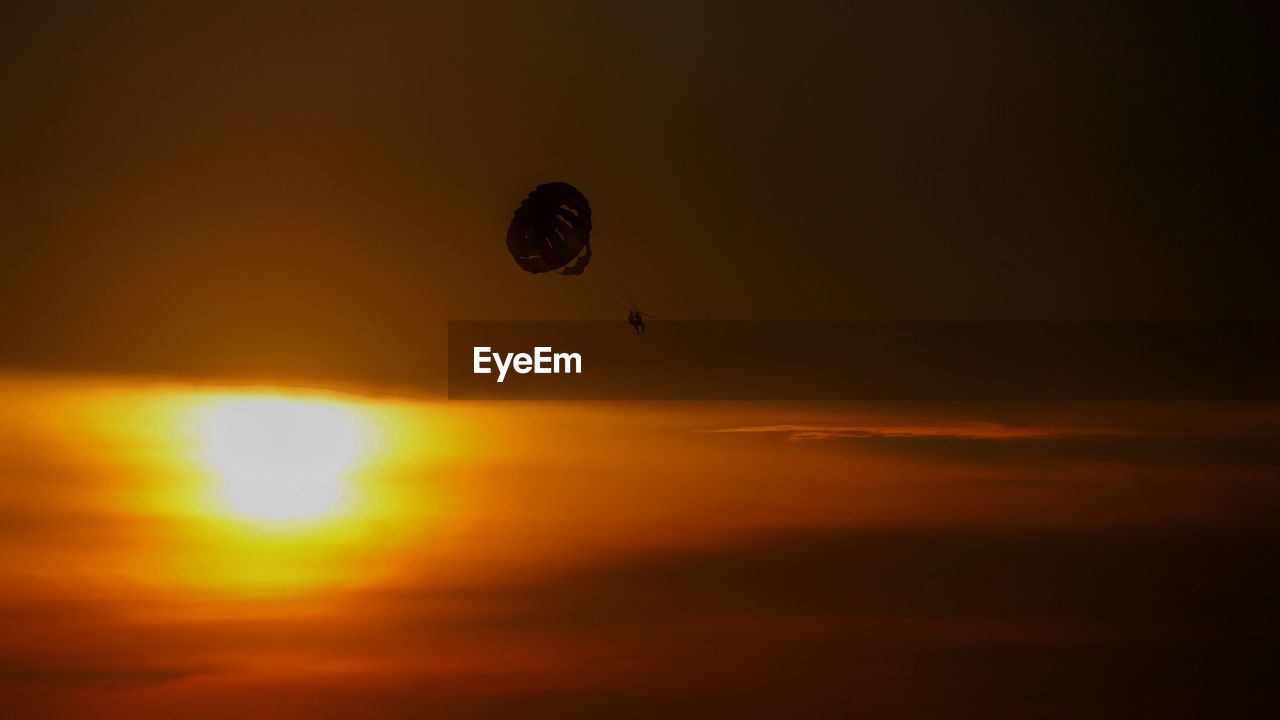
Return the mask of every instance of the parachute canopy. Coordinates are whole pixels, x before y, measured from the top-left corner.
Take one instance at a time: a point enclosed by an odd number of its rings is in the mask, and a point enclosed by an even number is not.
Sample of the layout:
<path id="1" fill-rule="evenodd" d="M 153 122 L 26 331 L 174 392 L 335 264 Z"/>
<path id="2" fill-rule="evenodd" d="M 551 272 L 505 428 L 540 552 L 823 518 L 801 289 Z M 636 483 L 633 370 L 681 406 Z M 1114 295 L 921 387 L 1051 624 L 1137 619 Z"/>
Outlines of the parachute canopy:
<path id="1" fill-rule="evenodd" d="M 584 271 L 591 258 L 589 239 L 592 226 L 590 206 L 585 196 L 572 185 L 562 182 L 553 182 L 537 186 L 516 209 L 507 234 L 507 246 L 517 264 L 525 271 L 536 274 L 556 270 L 565 275 L 578 275 Z"/>

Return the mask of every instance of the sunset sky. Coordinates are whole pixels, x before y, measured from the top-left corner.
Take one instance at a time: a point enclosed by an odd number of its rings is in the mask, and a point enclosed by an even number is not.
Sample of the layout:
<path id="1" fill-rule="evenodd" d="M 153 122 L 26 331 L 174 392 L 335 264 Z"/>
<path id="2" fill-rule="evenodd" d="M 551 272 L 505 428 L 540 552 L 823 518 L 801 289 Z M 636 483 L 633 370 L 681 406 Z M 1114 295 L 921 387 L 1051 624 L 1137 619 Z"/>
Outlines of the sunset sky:
<path id="1" fill-rule="evenodd" d="M 962 699 L 980 716 L 1018 716 L 1029 699 L 1050 703 L 1063 718 L 1089 707 L 1114 708 L 1114 716 L 1170 715 L 1249 702 L 1255 633 L 1267 627 L 1277 590 L 1273 573 L 1277 418 L 1272 413 L 1201 407 L 1189 414 L 1121 405 L 861 407 L 459 403 L 118 380 L 23 377 L 5 380 L 3 520 L 0 689 L 12 717 L 77 717 L 445 717 L 772 716 L 795 709 L 927 717 Z M 242 428 L 280 411 L 301 416 L 292 445 L 255 449 Z M 306 491 L 289 495 L 292 470 L 305 477 Z M 341 490 L 330 504 L 322 487 L 331 478 Z"/>
<path id="2" fill-rule="evenodd" d="M 1261 78 L 1269 24 L 1256 4 L 943 2 L 703 2 L 9 3 L 0 12 L 0 705 L 2 718 L 1206 717 L 1256 711 L 1274 663 L 1280 414 L 1274 404 L 1207 402 L 458 402 L 445 396 L 446 323 L 451 320 L 617 320 L 635 303 L 660 320 L 1276 320 L 1274 166 L 1258 146 L 1274 134 L 1274 83 Z M 514 208 L 536 184 L 569 180 L 592 200 L 594 260 L 582 277 L 531 276 L 514 265 L 503 242 Z"/>

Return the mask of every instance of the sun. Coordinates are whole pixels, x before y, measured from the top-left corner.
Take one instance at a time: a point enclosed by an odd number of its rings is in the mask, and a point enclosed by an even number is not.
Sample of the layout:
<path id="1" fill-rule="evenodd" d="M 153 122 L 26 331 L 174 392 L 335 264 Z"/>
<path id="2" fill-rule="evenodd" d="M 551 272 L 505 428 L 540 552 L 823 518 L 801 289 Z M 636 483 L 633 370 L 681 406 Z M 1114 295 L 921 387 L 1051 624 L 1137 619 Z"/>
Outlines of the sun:
<path id="1" fill-rule="evenodd" d="M 349 500 L 348 476 L 359 464 L 364 454 L 362 426 L 358 411 L 334 402 L 282 397 L 244 397 L 222 399 L 209 404 L 200 415 L 199 433 L 203 441 L 203 459 L 219 478 L 218 497 L 229 513 L 246 520 L 270 524 L 294 524 L 314 521 L 340 514 Z"/>

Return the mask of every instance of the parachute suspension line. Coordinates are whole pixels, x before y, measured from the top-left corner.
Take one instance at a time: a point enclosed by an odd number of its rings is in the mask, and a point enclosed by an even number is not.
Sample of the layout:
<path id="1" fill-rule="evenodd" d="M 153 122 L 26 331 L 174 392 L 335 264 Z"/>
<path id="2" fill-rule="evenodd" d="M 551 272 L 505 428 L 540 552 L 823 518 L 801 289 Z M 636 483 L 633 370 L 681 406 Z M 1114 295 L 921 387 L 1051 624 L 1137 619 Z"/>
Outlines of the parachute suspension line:
<path id="1" fill-rule="evenodd" d="M 635 311 L 639 311 L 639 307 L 634 299 L 634 295 L 630 290 L 629 284 L 621 279 L 616 281 L 617 286 L 621 291 L 622 296 L 625 300 L 626 309 L 630 312 Z"/>
<path id="2" fill-rule="evenodd" d="M 816 369 L 829 373 L 852 379 L 858 379 L 855 375 L 843 369 L 815 362 L 794 354 L 780 351 L 775 348 L 757 344 L 751 344 L 733 340 L 722 335 L 699 328 L 683 328 L 684 323 L 667 319 L 650 313 L 641 311 L 641 316 L 664 323 L 669 323 L 669 327 L 685 329 L 725 343 L 732 343 L 742 350 L 753 351 L 798 365 Z"/>

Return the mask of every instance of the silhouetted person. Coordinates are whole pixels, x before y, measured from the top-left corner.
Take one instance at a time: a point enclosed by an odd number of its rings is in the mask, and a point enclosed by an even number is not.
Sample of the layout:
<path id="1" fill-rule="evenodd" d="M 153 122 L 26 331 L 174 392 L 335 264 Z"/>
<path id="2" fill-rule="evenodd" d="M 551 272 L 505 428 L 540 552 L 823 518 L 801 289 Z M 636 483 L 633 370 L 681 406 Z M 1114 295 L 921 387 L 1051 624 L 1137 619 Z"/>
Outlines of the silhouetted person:
<path id="1" fill-rule="evenodd" d="M 646 328 L 643 318 L 643 314 L 637 310 L 629 311 L 628 320 L 629 324 L 634 328 L 637 334 L 643 334 Z"/>

